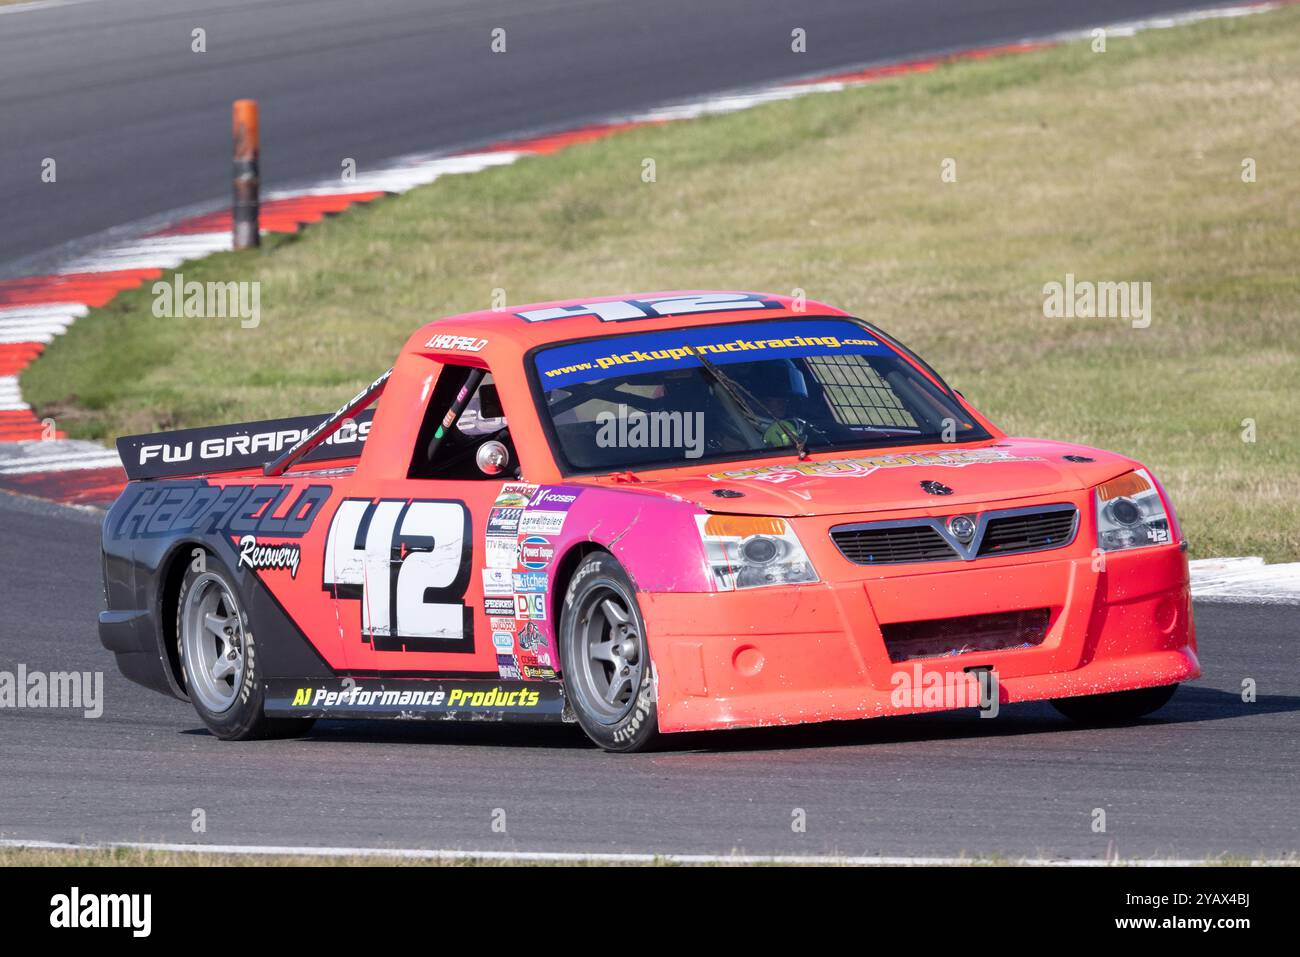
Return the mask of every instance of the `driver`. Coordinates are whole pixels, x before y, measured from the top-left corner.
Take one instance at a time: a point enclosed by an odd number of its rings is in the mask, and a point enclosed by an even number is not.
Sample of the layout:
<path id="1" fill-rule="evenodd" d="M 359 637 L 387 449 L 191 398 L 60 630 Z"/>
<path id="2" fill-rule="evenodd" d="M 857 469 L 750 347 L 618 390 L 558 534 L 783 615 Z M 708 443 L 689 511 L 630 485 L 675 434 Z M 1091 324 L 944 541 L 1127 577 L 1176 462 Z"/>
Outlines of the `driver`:
<path id="1" fill-rule="evenodd" d="M 776 359 L 751 363 L 729 364 L 724 369 L 756 402 L 756 410 L 767 420 L 761 439 L 767 447 L 778 448 L 794 445 L 794 435 L 804 439 L 805 422 L 794 413 L 808 398 L 807 384 L 803 374 L 790 359 Z"/>

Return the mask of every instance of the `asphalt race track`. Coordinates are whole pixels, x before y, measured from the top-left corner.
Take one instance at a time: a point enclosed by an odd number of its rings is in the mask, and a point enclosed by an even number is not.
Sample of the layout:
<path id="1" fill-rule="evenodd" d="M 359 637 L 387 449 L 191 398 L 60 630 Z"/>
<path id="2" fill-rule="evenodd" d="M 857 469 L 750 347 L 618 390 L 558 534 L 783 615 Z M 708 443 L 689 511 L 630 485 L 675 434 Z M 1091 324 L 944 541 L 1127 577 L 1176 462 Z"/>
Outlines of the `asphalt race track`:
<path id="1" fill-rule="evenodd" d="M 0 231 L 0 276 L 33 274 L 52 268 L 57 247 L 141 219 L 228 196 L 230 177 L 230 103 L 237 97 L 257 97 L 262 104 L 263 190 L 302 180 L 320 181 L 337 175 L 344 157 L 356 159 L 359 171 L 403 153 L 475 146 L 516 134 L 597 119 L 699 94 L 875 61 L 1018 39 L 1216 3 L 1201 0 L 800 0 L 658 0 L 651 4 L 620 0 L 164 0 L 72 0 L 60 6 L 0 15 L 0 202 L 6 228 Z M 491 53 L 489 35 L 497 26 L 506 30 L 506 54 Z M 41 182 L 41 163 L 47 156 L 57 161 L 57 183 Z M 807 30 L 807 53 L 791 53 L 791 29 Z M 191 30 L 206 29 L 207 53 L 191 52 Z"/>
<path id="2" fill-rule="evenodd" d="M 97 515 L 0 494 L 0 577 L 5 613 L 0 645 L 0 669 L 105 671 L 105 714 L 93 721 L 71 711 L 17 710 L 0 717 L 0 838 L 543 851 L 954 856 L 997 854 L 1200 858 L 1221 853 L 1270 858 L 1298 850 L 1294 796 L 1300 785 L 1296 724 L 1300 703 L 1292 606 L 1202 604 L 1197 607 L 1199 639 L 1208 677 L 1183 689 L 1157 717 L 1128 728 L 1077 730 L 1044 704 L 1006 707 L 997 719 L 979 719 L 974 712 L 803 728 L 690 736 L 667 753 L 619 756 L 600 752 L 575 728 L 321 722 L 312 736 L 298 741 L 223 743 L 208 734 L 189 706 L 126 683 L 97 639 L 94 622 L 101 605 Z M 195 807 L 207 812 L 207 834 L 195 835 L 189 827 Z M 1242 679 L 1255 679 L 1259 700 L 1242 703 Z M 1092 833 L 1093 808 L 1106 809 L 1106 834 Z M 793 809 L 807 812 L 807 833 L 791 831 Z M 492 815 L 505 810 L 506 834 L 492 832 Z"/>

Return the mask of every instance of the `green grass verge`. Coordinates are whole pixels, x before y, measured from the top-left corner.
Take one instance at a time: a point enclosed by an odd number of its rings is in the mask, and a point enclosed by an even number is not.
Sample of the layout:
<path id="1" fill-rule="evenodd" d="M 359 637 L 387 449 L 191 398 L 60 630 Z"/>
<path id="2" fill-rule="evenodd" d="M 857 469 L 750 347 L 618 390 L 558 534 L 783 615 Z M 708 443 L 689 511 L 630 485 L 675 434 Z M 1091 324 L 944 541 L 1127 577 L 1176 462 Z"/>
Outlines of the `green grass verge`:
<path id="1" fill-rule="evenodd" d="M 108 438 L 122 433 L 330 409 L 385 367 L 413 328 L 437 316 L 486 307 L 499 287 L 512 303 L 663 288 L 728 287 L 788 292 L 796 288 L 878 323 L 911 344 L 1008 432 L 1075 440 L 1128 453 L 1147 461 L 1170 487 L 1197 556 L 1257 553 L 1274 560 L 1300 557 L 1300 440 L 1295 429 L 1300 307 L 1300 171 L 1300 8 L 1112 39 L 1102 55 L 1082 43 L 1013 58 L 954 64 L 928 73 L 710 119 L 641 130 L 510 167 L 454 178 L 360 210 L 253 253 L 221 255 L 183 268 L 186 279 L 261 281 L 261 327 L 243 330 L 235 320 L 154 319 L 148 287 L 125 295 L 71 328 L 23 377 L 24 394 L 76 436 Z M 1083 280 L 1152 282 L 1153 322 L 1138 330 L 1122 319 L 1044 319 L 1042 286 L 1069 273 Z M 943 159 L 956 159 L 957 183 L 940 182 Z M 656 160 L 657 183 L 641 182 L 642 160 Z M 1257 163 L 1257 182 L 1242 182 L 1244 159 Z M 1255 442 L 1242 441 L 1247 418 L 1255 422 Z"/>

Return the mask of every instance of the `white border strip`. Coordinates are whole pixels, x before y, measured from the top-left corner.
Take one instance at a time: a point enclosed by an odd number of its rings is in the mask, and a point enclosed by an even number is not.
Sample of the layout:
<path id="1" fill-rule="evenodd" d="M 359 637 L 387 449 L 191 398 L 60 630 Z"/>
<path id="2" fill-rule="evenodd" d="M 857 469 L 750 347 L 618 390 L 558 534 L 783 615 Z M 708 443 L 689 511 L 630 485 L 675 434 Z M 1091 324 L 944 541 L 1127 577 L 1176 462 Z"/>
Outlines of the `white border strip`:
<path id="1" fill-rule="evenodd" d="M 1053 34 L 1043 39 L 1049 42 L 1069 42 L 1092 38 L 1094 30 L 1104 29 L 1107 38 L 1119 37 L 1126 38 L 1147 30 L 1171 28 L 1210 20 L 1241 17 L 1272 11 L 1286 5 L 1282 0 L 1264 0 L 1260 2 L 1236 4 L 1132 20 Z M 1026 42 L 1042 42 L 1032 38 Z"/>
<path id="2" fill-rule="evenodd" d="M 150 852 L 322 858 L 367 858 L 379 860 L 420 860 L 458 862 L 478 861 L 508 864 L 597 864 L 642 865 L 646 864 L 709 865 L 882 866 L 979 866 L 989 864 L 991 860 L 971 857 L 860 856 L 812 856 L 784 855 L 562 852 L 353 847 L 322 847 L 275 845 L 219 845 L 135 842 L 75 843 L 37 840 L 0 839 L 0 848 L 40 850 L 99 851 L 126 849 Z M 1182 867 L 1217 866 L 1215 859 L 1152 858 L 1148 859 L 1036 858 L 999 859 L 999 866 L 1052 867 Z M 1251 859 L 1249 866 L 1289 866 L 1292 862 L 1282 859 Z"/>
<path id="3" fill-rule="evenodd" d="M 1189 562 L 1193 597 L 1201 600 L 1262 603 L 1300 604 L 1300 563 L 1266 564 L 1261 556 L 1201 559 Z"/>
<path id="4" fill-rule="evenodd" d="M 94 442 L 71 439 L 33 439 L 0 443 L 0 475 L 14 475 L 57 472 L 73 470 L 113 468 L 121 465 L 118 453 Z"/>
<path id="5" fill-rule="evenodd" d="M 81 5 L 94 2 L 101 2 L 101 0 L 32 0 L 32 2 L 0 6 L 0 15 L 21 13 L 60 7 Z"/>
<path id="6" fill-rule="evenodd" d="M 20 411 L 29 410 L 29 405 L 21 400 L 21 395 L 17 376 L 0 376 L 0 411 Z"/>

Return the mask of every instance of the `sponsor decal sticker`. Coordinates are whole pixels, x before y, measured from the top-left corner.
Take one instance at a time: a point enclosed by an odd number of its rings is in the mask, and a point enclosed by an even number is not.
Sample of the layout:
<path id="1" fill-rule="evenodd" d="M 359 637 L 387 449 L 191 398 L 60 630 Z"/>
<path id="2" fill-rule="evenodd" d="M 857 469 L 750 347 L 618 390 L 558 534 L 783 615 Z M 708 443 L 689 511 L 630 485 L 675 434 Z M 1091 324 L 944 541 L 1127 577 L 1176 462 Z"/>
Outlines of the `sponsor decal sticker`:
<path id="1" fill-rule="evenodd" d="M 511 596 L 514 590 L 511 571 L 503 568 L 486 568 L 482 570 L 483 592 L 485 596 Z"/>
<path id="2" fill-rule="evenodd" d="M 784 359 L 854 355 L 893 355 L 894 351 L 870 335 L 866 330 L 846 319 L 803 319 L 750 323 L 741 326 L 717 326 L 667 330 L 635 335 L 588 339 L 547 349 L 536 356 L 535 363 L 544 392 L 614 376 L 699 367 L 701 355 L 716 365 L 751 362 L 761 359 Z"/>
<path id="3" fill-rule="evenodd" d="M 520 628 L 517 639 L 518 650 L 515 656 L 523 680 L 542 680 L 551 679 L 556 676 L 549 638 L 534 620 L 528 620 Z M 517 596 L 526 599 L 542 599 L 541 595 Z"/>
<path id="4" fill-rule="evenodd" d="M 490 569 L 500 569 L 509 570 L 515 568 L 518 558 L 519 544 L 516 538 L 487 537 L 486 541 L 485 554 L 485 566 Z"/>
<path id="5" fill-rule="evenodd" d="M 288 569 L 292 578 L 296 578 L 301 559 L 300 546 L 296 543 L 259 543 L 255 535 L 244 535 L 238 542 L 239 552 L 238 565 L 256 570 L 281 570 Z"/>
<path id="6" fill-rule="evenodd" d="M 908 467 L 961 467 L 977 464 L 992 464 L 1017 461 L 1040 461 L 1038 456 L 1016 456 L 1000 449 L 958 449 L 835 459 L 816 462 L 805 462 L 755 467 L 712 473 L 707 477 L 716 481 L 751 479 L 780 483 L 804 477 L 862 477 L 880 469 Z"/>
<path id="7" fill-rule="evenodd" d="M 546 620 L 546 607 L 545 596 L 541 594 L 518 594 L 514 596 L 515 610 L 515 618 L 521 620 Z"/>
<path id="8" fill-rule="evenodd" d="M 525 569 L 539 569 L 547 567 L 554 558 L 555 550 L 551 542 L 541 536 L 533 535 L 521 539 L 518 544 L 518 556 L 519 562 Z"/>
<path id="9" fill-rule="evenodd" d="M 537 659 L 546 664 L 550 664 L 549 655 L 545 654 L 548 643 L 546 637 L 538 626 L 533 621 L 529 621 L 522 629 L 518 637 L 518 644 L 521 651 L 535 655 Z"/>
<path id="10" fill-rule="evenodd" d="M 300 416 L 287 419 L 214 427 L 206 427 L 118 438 L 117 446 L 124 466 L 130 478 L 160 477 L 208 471 L 207 464 L 219 462 L 224 469 L 265 464 L 266 460 L 314 433 L 326 418 L 322 416 Z M 304 457 L 308 461 L 352 456 L 358 454 L 368 435 L 373 412 L 366 409 L 344 424 Z"/>
<path id="11" fill-rule="evenodd" d="M 445 711 L 464 710 L 533 709 L 543 702 L 542 695 L 538 690 L 525 688 L 506 688 L 494 685 L 488 688 L 438 684 L 428 688 L 421 687 L 402 689 L 388 685 L 367 686 L 353 683 L 350 687 L 300 687 L 294 690 L 291 707 L 319 710 L 369 708 L 379 709 L 392 708 L 434 709 Z"/>
<path id="12" fill-rule="evenodd" d="M 538 489 L 537 485 L 521 483 L 504 483 L 494 503 L 495 507 L 502 507 L 524 508 Z"/>
<path id="13" fill-rule="evenodd" d="M 484 603 L 484 610 L 486 615 L 490 617 L 514 617 L 515 607 L 512 598 L 485 598 Z"/>
<path id="14" fill-rule="evenodd" d="M 486 533 L 490 536 L 512 536 L 517 533 L 520 519 L 523 513 L 523 509 L 518 507 L 495 507 L 490 511 L 486 525 Z"/>
<path id="15" fill-rule="evenodd" d="M 513 591 L 521 593 L 544 593 L 547 589 L 547 577 L 545 573 L 539 572 L 515 572 L 513 576 Z"/>
<path id="16" fill-rule="evenodd" d="M 488 343 L 488 339 L 446 334 L 432 336 L 425 344 L 426 349 L 441 351 L 454 351 L 474 353 L 480 352 Z"/>
<path id="17" fill-rule="evenodd" d="M 495 631 L 512 633 L 517 629 L 518 624 L 513 617 L 513 606 L 511 606 L 511 617 L 493 617 L 489 619 L 489 625 Z"/>
<path id="18" fill-rule="evenodd" d="M 205 483 L 192 484 L 171 483 L 141 486 L 117 516 L 112 531 L 113 538 L 147 538 L 184 533 L 268 536 L 279 538 L 299 538 L 309 530 L 331 493 L 330 486 L 314 485 L 295 492 L 295 486 L 283 484 L 235 485 L 219 486 Z M 125 502 L 133 487 L 122 495 Z"/>
<path id="19" fill-rule="evenodd" d="M 530 535 L 555 535 L 562 531 L 567 513 L 563 511 L 539 511 L 527 510 L 521 517 L 518 528 L 519 534 Z"/>
<path id="20" fill-rule="evenodd" d="M 541 486 L 529 502 L 529 508 L 544 509 L 554 511 L 566 511 L 576 501 L 582 490 L 578 488 Z"/>
<path id="21" fill-rule="evenodd" d="M 509 632 L 498 631 L 494 631 L 493 636 L 493 644 L 499 654 L 513 654 L 514 646 L 514 635 Z"/>

